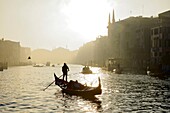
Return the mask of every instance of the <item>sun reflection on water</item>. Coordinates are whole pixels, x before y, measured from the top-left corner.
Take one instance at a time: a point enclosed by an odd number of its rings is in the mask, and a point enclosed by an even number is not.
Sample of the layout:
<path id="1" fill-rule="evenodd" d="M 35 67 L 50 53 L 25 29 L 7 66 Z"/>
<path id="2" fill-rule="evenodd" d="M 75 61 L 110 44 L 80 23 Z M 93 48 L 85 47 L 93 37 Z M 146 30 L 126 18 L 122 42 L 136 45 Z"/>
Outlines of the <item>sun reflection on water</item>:
<path id="1" fill-rule="evenodd" d="M 100 77 L 100 73 L 99 75 L 100 72 L 100 68 L 96 67 L 90 67 L 90 69 L 91 69 L 93 73 L 91 74 L 81 74 L 82 78 L 81 76 L 81 82 L 89 86 L 93 86 L 94 87 L 98 86 L 99 82 L 98 81 L 98 77 Z"/>
<path id="2" fill-rule="evenodd" d="M 81 99 L 77 101 L 79 102 L 77 103 L 80 108 L 83 108 L 81 110 L 87 113 L 93 113 L 101 108 L 101 101 L 97 100 L 96 99 L 96 98 L 91 99 L 87 99 L 83 98 L 87 101 L 82 101 Z"/>

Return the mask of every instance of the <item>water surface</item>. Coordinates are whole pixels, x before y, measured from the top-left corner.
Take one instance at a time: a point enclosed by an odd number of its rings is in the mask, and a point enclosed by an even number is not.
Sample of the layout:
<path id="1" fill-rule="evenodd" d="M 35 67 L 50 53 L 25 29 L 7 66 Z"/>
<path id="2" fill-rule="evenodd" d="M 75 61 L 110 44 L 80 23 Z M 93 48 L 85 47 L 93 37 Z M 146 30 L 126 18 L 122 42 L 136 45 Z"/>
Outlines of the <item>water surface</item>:
<path id="1" fill-rule="evenodd" d="M 109 73 L 101 70 L 101 69 L 96 67 L 92 67 L 94 74 L 84 75 L 80 73 L 83 67 L 79 65 L 68 65 L 70 68 L 68 80 L 72 80 L 70 79 L 76 80 L 76 79 L 82 83 L 87 83 L 87 85 L 98 86 L 98 77 L 102 78 L 101 79 L 103 93 L 100 95 L 96 96 L 96 98 L 90 99 L 86 99 L 81 97 L 73 96 L 63 96 L 59 87 L 55 86 L 54 84 L 44 91 L 42 90 L 54 80 L 53 75 L 55 72 L 58 76 L 62 75 L 61 70 L 61 65 L 57 65 L 56 67 L 37 67 L 29 66 L 11 67 L 6 70 L 0 73 L 0 112 L 4 113 L 8 112 L 41 112 L 68 113 L 72 112 L 85 113 L 85 112 L 92 113 L 96 113 L 100 112 L 104 113 L 131 112 L 143 112 L 147 113 L 154 112 L 170 112 L 170 79 L 163 80 L 155 77 L 151 77 L 146 75 L 118 74 Z"/>

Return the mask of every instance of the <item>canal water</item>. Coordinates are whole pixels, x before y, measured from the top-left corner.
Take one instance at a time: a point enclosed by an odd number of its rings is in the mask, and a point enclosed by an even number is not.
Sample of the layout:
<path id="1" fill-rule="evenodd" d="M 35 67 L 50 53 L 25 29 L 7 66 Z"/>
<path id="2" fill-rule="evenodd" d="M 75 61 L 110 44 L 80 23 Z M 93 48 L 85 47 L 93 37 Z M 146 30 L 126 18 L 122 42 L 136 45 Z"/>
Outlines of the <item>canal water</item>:
<path id="1" fill-rule="evenodd" d="M 102 78 L 101 79 L 102 87 L 102 95 L 97 95 L 94 99 L 89 99 L 76 96 L 71 96 L 65 95 L 63 96 L 59 87 L 54 85 L 54 84 L 44 91 L 42 90 L 45 88 L 54 80 L 53 74 L 56 73 L 58 76 L 62 75 L 61 70 L 62 65 L 58 65 L 54 67 L 38 67 L 28 66 L 14 67 L 10 67 L 6 70 L 0 72 L 0 113 L 9 113 L 13 112 L 20 113 L 29 113 L 31 112 L 42 113 L 97 113 L 101 112 L 101 113 L 136 112 L 143 113 L 160 112 L 170 112 L 170 79 L 160 79 L 155 77 L 151 77 L 146 75 L 118 74 L 115 74 L 104 71 L 96 67 L 92 67 L 93 74 L 85 75 L 80 73 L 83 67 L 80 65 L 73 65 L 69 64 L 70 69 L 68 79 L 78 80 L 80 82 L 92 86 L 98 86 L 98 77 Z"/>

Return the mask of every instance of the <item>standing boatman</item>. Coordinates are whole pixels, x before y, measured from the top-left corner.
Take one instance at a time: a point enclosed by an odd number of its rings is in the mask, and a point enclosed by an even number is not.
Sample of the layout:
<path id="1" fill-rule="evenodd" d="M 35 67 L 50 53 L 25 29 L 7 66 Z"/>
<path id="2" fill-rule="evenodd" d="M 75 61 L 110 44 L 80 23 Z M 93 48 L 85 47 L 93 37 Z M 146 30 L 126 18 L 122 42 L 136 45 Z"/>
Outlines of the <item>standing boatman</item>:
<path id="1" fill-rule="evenodd" d="M 63 81 L 65 76 L 66 76 L 66 82 L 67 80 L 67 74 L 69 70 L 69 68 L 65 62 L 62 68 L 63 76 Z"/>

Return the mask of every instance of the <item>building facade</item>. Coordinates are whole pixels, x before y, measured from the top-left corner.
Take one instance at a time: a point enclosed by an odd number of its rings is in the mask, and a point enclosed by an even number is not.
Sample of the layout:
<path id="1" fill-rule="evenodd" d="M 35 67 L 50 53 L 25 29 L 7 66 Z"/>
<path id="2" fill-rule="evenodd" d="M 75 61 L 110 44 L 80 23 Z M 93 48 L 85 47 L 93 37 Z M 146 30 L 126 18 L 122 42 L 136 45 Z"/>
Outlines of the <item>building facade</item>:
<path id="1" fill-rule="evenodd" d="M 151 31 L 151 43 L 152 41 L 151 46 L 151 69 L 155 72 L 164 71 L 169 72 L 170 70 L 170 11 L 166 11 L 168 12 L 160 13 L 159 16 L 159 23 L 152 28 Z"/>
<path id="2" fill-rule="evenodd" d="M 29 58 L 27 57 L 31 55 L 31 50 L 28 48 L 23 48 L 20 46 L 20 42 L 16 42 L 8 40 L 1 39 L 0 42 L 0 62 L 3 63 L 7 63 L 9 66 L 20 65 L 20 63 L 25 61 L 26 63 L 28 59 L 25 58 Z"/>
<path id="3" fill-rule="evenodd" d="M 110 15 L 109 15 L 108 34 L 109 41 L 109 45 L 111 45 L 110 57 L 116 58 L 117 59 L 121 59 L 120 65 L 124 70 L 125 71 L 136 71 L 141 73 L 146 71 L 146 68 L 150 61 L 150 57 L 151 51 L 150 52 L 151 44 L 151 36 L 150 29 L 158 23 L 158 18 L 149 17 L 151 18 L 139 16 L 137 17 L 130 17 L 126 19 L 122 20 L 120 20 L 117 22 L 114 21 L 115 19 L 112 19 L 112 23 L 110 23 Z M 114 18 L 114 14 L 113 17 Z"/>

